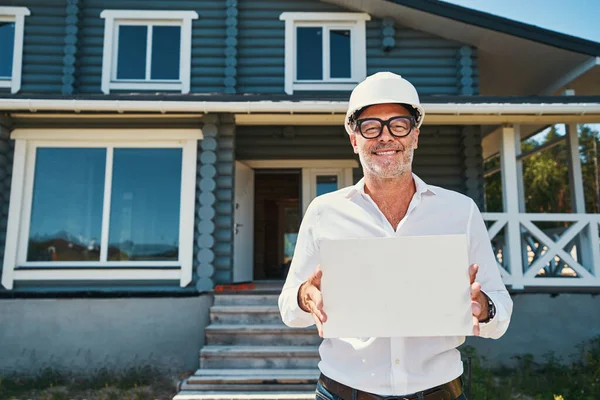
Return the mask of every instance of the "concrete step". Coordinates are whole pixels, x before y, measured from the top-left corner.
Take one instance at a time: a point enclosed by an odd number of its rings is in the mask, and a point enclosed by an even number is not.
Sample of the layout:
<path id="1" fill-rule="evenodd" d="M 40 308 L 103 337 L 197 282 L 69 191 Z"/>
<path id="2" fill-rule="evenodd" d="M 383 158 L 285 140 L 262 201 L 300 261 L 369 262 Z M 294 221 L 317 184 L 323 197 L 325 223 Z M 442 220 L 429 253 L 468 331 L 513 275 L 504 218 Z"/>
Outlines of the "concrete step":
<path id="1" fill-rule="evenodd" d="M 314 390 L 316 386 L 316 383 L 304 384 L 247 384 L 229 383 L 219 384 L 212 383 L 204 384 L 195 384 L 183 383 L 180 388 L 181 391 L 230 391 L 247 392 L 268 391 L 275 392 L 284 390 L 285 391 L 307 391 Z"/>
<path id="2" fill-rule="evenodd" d="M 277 379 L 281 379 L 283 383 L 298 380 L 317 380 L 320 373 L 318 368 L 312 369 L 280 369 L 276 370 L 268 369 L 198 369 L 189 379 L 193 379 L 206 377 L 212 379 L 226 378 L 249 379 L 254 379 L 258 377 L 268 376 Z"/>
<path id="3" fill-rule="evenodd" d="M 249 325 L 227 324 L 214 324 L 208 326 L 205 331 L 206 343 L 208 345 L 271 345 L 275 343 L 278 345 L 307 345 L 312 346 L 320 344 L 322 340 L 318 335 L 316 328 L 314 326 L 307 328 L 290 328 L 282 324 L 267 324 Z"/>
<path id="4" fill-rule="evenodd" d="M 245 325 L 268 324 L 279 324 L 283 325 L 278 307 L 277 305 L 265 306 L 254 305 L 232 306 L 234 305 L 229 306 L 212 306 L 210 310 L 210 316 L 212 324 L 234 324 Z"/>
<path id="5" fill-rule="evenodd" d="M 196 391 L 183 391 L 176 395 L 173 400 L 315 400 L 315 391 L 314 389 L 310 391 L 259 391 L 251 393 L 244 391 L 216 391 L 212 392 Z"/>
<path id="6" fill-rule="evenodd" d="M 319 361 L 318 346 L 211 346 L 204 346 L 200 351 L 200 365 L 201 369 L 227 369 L 236 368 L 243 369 L 247 368 L 268 369 L 291 369 L 295 368 L 302 369 L 308 369 L 316 368 Z"/>
<path id="7" fill-rule="evenodd" d="M 279 294 L 278 293 L 268 294 L 260 294 L 249 292 L 244 292 L 242 293 L 225 293 L 221 294 L 219 293 L 215 294 L 214 301 L 214 306 L 235 305 L 252 305 L 277 306 Z"/>

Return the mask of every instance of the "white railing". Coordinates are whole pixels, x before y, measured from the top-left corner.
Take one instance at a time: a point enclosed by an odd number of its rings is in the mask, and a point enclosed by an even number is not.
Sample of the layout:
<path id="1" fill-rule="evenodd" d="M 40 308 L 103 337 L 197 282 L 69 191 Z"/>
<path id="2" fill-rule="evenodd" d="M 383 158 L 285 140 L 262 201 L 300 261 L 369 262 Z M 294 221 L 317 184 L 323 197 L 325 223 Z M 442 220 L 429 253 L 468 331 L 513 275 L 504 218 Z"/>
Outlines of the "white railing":
<path id="1" fill-rule="evenodd" d="M 600 288 L 600 239 L 599 234 L 600 214 L 579 214 L 521 213 L 517 214 L 501 213 L 483 213 L 483 218 L 489 225 L 488 232 L 501 273 L 505 283 L 515 289 L 521 289 L 535 287 L 595 287 Z"/>

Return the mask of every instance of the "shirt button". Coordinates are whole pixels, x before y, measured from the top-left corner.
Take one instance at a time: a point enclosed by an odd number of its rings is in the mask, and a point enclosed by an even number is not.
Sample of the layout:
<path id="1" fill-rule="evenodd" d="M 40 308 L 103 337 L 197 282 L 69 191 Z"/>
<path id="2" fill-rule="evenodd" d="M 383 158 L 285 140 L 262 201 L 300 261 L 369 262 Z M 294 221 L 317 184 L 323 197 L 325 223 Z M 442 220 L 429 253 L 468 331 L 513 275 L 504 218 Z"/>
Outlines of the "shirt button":
<path id="1" fill-rule="evenodd" d="M 395 364 L 399 364 L 400 362 L 399 358 L 398 360 L 397 358 L 395 361 Z"/>

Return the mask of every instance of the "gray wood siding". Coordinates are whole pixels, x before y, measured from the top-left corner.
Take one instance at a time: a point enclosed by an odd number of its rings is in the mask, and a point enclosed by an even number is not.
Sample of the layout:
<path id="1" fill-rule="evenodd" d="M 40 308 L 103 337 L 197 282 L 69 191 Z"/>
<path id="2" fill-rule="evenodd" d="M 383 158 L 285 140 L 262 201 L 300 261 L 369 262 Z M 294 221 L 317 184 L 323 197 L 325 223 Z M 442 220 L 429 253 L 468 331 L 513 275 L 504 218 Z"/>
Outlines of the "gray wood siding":
<path id="1" fill-rule="evenodd" d="M 287 2 L 239 0 L 238 4 L 239 14 L 239 27 L 241 34 L 238 39 L 238 93 L 284 93 L 284 50 L 285 44 L 284 21 L 279 21 L 279 15 L 283 12 L 307 11 L 316 12 L 345 12 L 349 10 L 312 0 Z M 411 29 L 395 26 L 395 46 L 387 52 L 383 50 L 382 43 L 384 37 L 381 19 L 374 18 L 367 22 L 367 74 L 388 70 L 401 74 L 411 81 L 417 88 L 420 94 L 459 94 L 459 63 L 458 54 L 461 44 Z"/>
<path id="2" fill-rule="evenodd" d="M 275 126 L 238 126 L 236 132 L 236 159 L 242 160 L 277 159 L 359 159 L 354 155 L 346 133 L 342 127 L 326 126 L 303 126 L 295 127 L 292 135 L 289 127 Z M 465 164 L 464 159 L 462 126 L 424 126 L 421 130 L 418 149 L 416 149 L 413 164 L 415 173 L 428 183 L 440 186 L 466 194 L 467 190 L 465 182 Z"/>
<path id="3" fill-rule="evenodd" d="M 483 174 L 484 170 L 483 165 L 481 128 L 478 126 L 464 126 L 462 130 L 462 148 L 464 168 L 463 170 L 464 174 L 463 178 L 466 190 L 465 194 L 474 200 L 482 211 L 484 208 L 484 204 L 485 190 L 484 186 L 485 180 Z"/>
<path id="4" fill-rule="evenodd" d="M 62 93 L 63 60 L 65 41 L 66 1 L 40 0 L 35 1 L 29 0 L 12 0 L 2 5 L 26 7 L 30 10 L 31 15 L 25 17 L 22 68 L 22 77 L 20 93 Z"/>
<path id="5" fill-rule="evenodd" d="M 206 0 L 141 1 L 137 0 L 89 0 L 76 2 L 64 0 L 12 0 L 11 5 L 28 7 L 32 14 L 25 18 L 25 29 L 22 84 L 21 93 L 100 94 L 105 21 L 99 16 L 104 9 L 171 10 L 194 10 L 200 15 L 192 24 L 191 93 L 284 93 L 284 56 L 285 46 L 284 23 L 278 19 L 283 11 L 348 12 L 344 8 L 314 0 L 304 0 L 283 2 L 271 0 L 238 0 L 237 5 L 231 0 L 212 1 Z M 391 36 L 380 19 L 374 18 L 367 22 L 367 74 L 388 70 L 401 74 L 414 83 L 421 95 L 478 94 L 477 54 L 474 48 L 471 55 L 460 54 L 461 44 L 396 25 Z M 394 38 L 394 46 L 388 51 L 383 50 L 383 40 Z"/>
<path id="6" fill-rule="evenodd" d="M 10 141 L 9 119 L 0 118 L 0 259 L 4 260 L 4 254 L 8 216 L 11 183 L 12 171 L 12 164 L 14 149 L 14 141 Z M 0 261 L 0 275 L 2 271 L 3 263 Z M 0 285 L 0 291 L 2 290 Z"/>
<path id="7" fill-rule="evenodd" d="M 454 95 L 459 94 L 459 77 L 457 73 L 458 64 L 457 57 L 461 44 L 422 32 L 395 25 L 395 46 L 388 51 L 384 51 L 382 45 L 383 34 L 382 29 L 382 21 L 377 18 L 367 22 L 367 75 L 382 71 L 390 71 L 401 75 L 412 83 L 417 89 L 420 95 Z"/>
<path id="8" fill-rule="evenodd" d="M 232 282 L 233 256 L 234 200 L 235 161 L 234 156 L 236 127 L 233 115 L 224 113 L 220 118 L 220 122 L 218 138 L 216 170 L 216 192 L 217 202 L 215 206 L 215 244 L 214 249 L 215 259 L 214 263 L 215 271 L 213 278 L 215 284 Z"/>
<path id="9" fill-rule="evenodd" d="M 292 12 L 347 12 L 348 10 L 318 1 L 312 0 L 286 1 L 262 0 L 238 0 L 238 7 L 239 12 L 238 25 L 241 33 L 238 38 L 238 93 L 284 93 L 284 54 L 285 48 L 284 21 L 279 20 L 280 14 L 285 11 Z"/>
<path id="10" fill-rule="evenodd" d="M 101 85 L 102 63 L 104 36 L 104 19 L 100 18 L 100 13 L 106 9 L 161 10 L 192 10 L 198 13 L 199 19 L 192 21 L 192 39 L 191 92 L 224 92 L 226 33 L 225 25 L 226 13 L 226 1 L 192 0 L 146 1 L 128 0 L 87 0 L 81 10 L 80 32 L 77 81 L 79 93 L 101 93 Z"/>

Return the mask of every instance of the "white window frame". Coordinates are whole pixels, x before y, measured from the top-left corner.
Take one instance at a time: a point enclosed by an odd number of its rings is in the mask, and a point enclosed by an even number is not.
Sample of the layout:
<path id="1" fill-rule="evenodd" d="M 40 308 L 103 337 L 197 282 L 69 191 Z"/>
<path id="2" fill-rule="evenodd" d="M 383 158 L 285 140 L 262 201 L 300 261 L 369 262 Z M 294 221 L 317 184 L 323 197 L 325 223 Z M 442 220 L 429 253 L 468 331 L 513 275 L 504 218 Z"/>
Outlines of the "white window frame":
<path id="1" fill-rule="evenodd" d="M 305 12 L 285 12 L 280 15 L 280 20 L 285 21 L 285 90 L 286 94 L 292 94 L 297 90 L 309 90 L 313 91 L 324 90 L 351 90 L 366 77 L 366 32 L 365 21 L 371 20 L 367 13 L 337 13 Z M 297 27 L 322 27 L 324 31 L 323 38 L 323 80 L 297 80 L 296 56 L 297 52 L 296 37 Z M 330 78 L 330 70 L 329 31 L 333 29 L 351 30 L 351 78 Z"/>
<path id="2" fill-rule="evenodd" d="M 182 288 L 192 282 L 195 202 L 197 141 L 204 137 L 200 129 L 15 129 L 10 136 L 15 142 L 13 171 L 2 277 L 2 285 L 7 289 L 13 289 L 14 281 L 90 280 L 108 281 L 123 280 L 179 280 Z M 179 259 L 175 261 L 116 261 L 46 262 L 30 262 L 26 261 L 33 193 L 36 151 L 37 147 L 87 147 L 107 148 L 102 225 L 101 252 L 100 259 L 106 259 L 109 229 L 112 182 L 113 148 L 182 148 L 182 157 L 179 229 Z"/>
<path id="3" fill-rule="evenodd" d="M 127 10 L 103 10 L 100 15 L 105 21 L 103 57 L 101 87 L 102 93 L 109 94 L 111 90 L 144 90 L 177 91 L 186 94 L 190 92 L 192 24 L 192 19 L 198 19 L 198 14 L 194 11 L 173 11 L 163 10 L 159 11 Z M 148 33 L 146 57 L 146 78 L 142 80 L 116 80 L 118 56 L 118 34 L 120 25 L 134 25 L 149 26 Z M 150 74 L 152 51 L 152 26 L 181 26 L 180 47 L 180 67 L 178 80 L 150 80 Z"/>
<path id="4" fill-rule="evenodd" d="M 25 17 L 30 15 L 29 9 L 25 7 L 0 7 L 0 21 L 7 22 L 15 22 L 15 30 L 14 45 L 12 69 L 12 76 L 8 79 L 0 77 L 0 88 L 10 88 L 13 94 L 18 92 L 21 87 L 22 65 L 24 30 L 24 21 Z"/>

